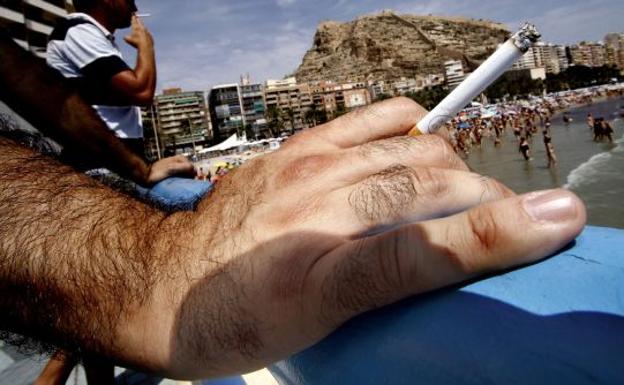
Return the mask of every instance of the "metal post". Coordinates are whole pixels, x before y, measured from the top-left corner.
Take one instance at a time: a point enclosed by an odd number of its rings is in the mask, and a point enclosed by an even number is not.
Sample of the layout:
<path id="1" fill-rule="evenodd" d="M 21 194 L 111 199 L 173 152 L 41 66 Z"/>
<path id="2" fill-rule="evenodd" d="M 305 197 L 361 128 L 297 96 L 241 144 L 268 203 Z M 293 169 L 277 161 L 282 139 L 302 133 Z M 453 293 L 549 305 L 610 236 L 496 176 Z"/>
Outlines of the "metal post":
<path id="1" fill-rule="evenodd" d="M 154 132 L 155 139 L 157 151 L 157 155 L 159 160 L 162 158 L 161 154 L 159 141 L 158 130 L 157 125 L 158 123 L 156 119 L 154 119 L 154 111 L 155 107 L 153 104 L 151 107 L 150 105 L 150 109 L 152 124 L 152 128 Z"/>
<path id="2" fill-rule="evenodd" d="M 194 158 L 196 159 L 197 158 L 197 154 L 195 141 L 194 136 L 193 127 L 190 116 L 188 115 L 187 114 L 188 126 L 189 124 L 189 129 L 191 136 L 192 143 L 193 149 Z"/>

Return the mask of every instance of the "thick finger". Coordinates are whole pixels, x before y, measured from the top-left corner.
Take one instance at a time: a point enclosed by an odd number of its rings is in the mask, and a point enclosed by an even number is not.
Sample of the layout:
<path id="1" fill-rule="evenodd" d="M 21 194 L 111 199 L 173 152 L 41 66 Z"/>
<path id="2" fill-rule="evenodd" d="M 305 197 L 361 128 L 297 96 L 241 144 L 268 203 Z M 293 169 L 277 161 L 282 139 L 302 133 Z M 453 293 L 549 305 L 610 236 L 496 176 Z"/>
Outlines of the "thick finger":
<path id="1" fill-rule="evenodd" d="M 374 174 L 381 172 L 394 165 L 401 164 L 411 167 L 432 167 L 465 171 L 469 170 L 466 164 L 455 152 L 448 142 L 436 135 L 424 135 L 417 137 L 401 136 L 370 142 L 344 151 L 344 160 L 343 164 L 346 169 L 344 180 L 348 179 L 354 183 Z M 335 168 L 332 172 L 339 174 L 340 168 Z"/>
<path id="2" fill-rule="evenodd" d="M 424 292 L 466 280 L 479 274 L 531 262 L 550 255 L 564 246 L 580 233 L 586 221 L 584 205 L 575 195 L 565 190 L 551 190 L 489 203 L 451 217 L 408 226 L 371 237 L 352 241 L 334 250 L 316 264 L 309 279 L 317 283 L 314 305 L 318 306 L 322 317 L 321 322 L 339 324 L 354 315 L 375 307 L 394 302 L 407 296 Z"/>
<path id="3" fill-rule="evenodd" d="M 419 137 L 401 136 L 372 142 L 346 150 L 303 156 L 299 155 L 296 159 L 292 160 L 276 174 L 276 186 L 291 186 L 296 189 L 300 188 L 301 182 L 309 186 L 313 182 L 325 191 L 331 191 L 358 183 L 371 176 L 382 172 L 399 164 L 414 168 L 421 167 L 432 167 L 453 169 L 466 171 L 469 169 L 447 142 L 435 135 L 424 135 Z"/>
<path id="4" fill-rule="evenodd" d="M 328 195 L 328 205 L 334 208 L 333 232 L 348 237 L 358 237 L 407 223 L 448 216 L 487 202 L 503 199 L 514 195 L 512 191 L 496 180 L 472 173 L 463 171 L 423 167 L 411 168 L 401 165 L 395 165 L 360 182 L 333 192 Z"/>
<path id="5" fill-rule="evenodd" d="M 333 145 L 338 148 L 348 148 L 381 139 L 406 134 L 428 111 L 409 98 L 400 97 L 376 103 L 364 108 L 353 111 L 317 128 L 307 131 L 299 136 L 300 141 L 316 141 Z"/>

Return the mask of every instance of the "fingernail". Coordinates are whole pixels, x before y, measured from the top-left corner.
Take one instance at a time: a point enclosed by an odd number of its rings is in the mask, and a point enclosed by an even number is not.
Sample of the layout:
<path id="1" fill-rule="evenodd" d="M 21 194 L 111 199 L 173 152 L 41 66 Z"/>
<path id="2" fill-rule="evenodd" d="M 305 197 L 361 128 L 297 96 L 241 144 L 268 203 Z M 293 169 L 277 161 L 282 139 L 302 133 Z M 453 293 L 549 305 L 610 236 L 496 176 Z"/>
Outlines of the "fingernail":
<path id="1" fill-rule="evenodd" d="M 574 198 L 568 193 L 562 190 L 551 190 L 545 192 L 530 194 L 524 201 L 524 207 L 527 213 L 536 221 L 562 222 L 575 219 L 577 215 L 577 212 Z"/>

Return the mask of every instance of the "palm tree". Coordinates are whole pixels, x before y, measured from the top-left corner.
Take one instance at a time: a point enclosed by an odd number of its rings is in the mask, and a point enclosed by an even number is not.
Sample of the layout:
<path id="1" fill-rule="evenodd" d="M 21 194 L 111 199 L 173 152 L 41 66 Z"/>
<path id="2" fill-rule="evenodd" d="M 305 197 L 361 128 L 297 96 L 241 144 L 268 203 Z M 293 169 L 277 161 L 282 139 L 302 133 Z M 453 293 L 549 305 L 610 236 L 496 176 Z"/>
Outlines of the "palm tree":
<path id="1" fill-rule="evenodd" d="M 284 127 L 283 121 L 280 113 L 276 105 L 269 105 L 265 113 L 265 117 L 267 121 L 267 126 L 269 133 L 271 137 L 278 137 L 281 133 Z"/>
<path id="2" fill-rule="evenodd" d="M 294 133 L 295 127 L 295 113 L 293 109 L 289 107 L 289 108 L 284 109 L 282 113 L 283 113 L 284 117 L 290 122 L 291 130 L 291 134 Z"/>
<path id="3" fill-rule="evenodd" d="M 304 120 L 308 125 L 313 127 L 317 125 L 316 116 L 317 118 L 317 112 L 316 105 L 312 104 L 311 108 L 307 109 L 304 114 Z"/>

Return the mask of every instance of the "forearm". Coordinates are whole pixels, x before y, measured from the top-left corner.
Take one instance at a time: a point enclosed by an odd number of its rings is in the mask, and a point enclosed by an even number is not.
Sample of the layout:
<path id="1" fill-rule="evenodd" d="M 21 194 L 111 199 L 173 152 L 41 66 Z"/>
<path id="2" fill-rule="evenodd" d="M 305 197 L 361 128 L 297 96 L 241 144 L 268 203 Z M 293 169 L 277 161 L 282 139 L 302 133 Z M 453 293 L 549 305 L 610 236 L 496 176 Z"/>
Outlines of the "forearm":
<path id="1" fill-rule="evenodd" d="M 155 52 L 152 44 L 147 44 L 138 48 L 137 53 L 137 58 L 134 71 L 137 79 L 138 93 L 144 105 L 149 105 L 153 99 L 155 92 L 157 76 L 155 57 Z"/>
<path id="2" fill-rule="evenodd" d="M 128 149 L 107 127 L 90 105 L 85 102 L 75 89 L 68 84 L 60 75 L 51 70 L 44 64 L 12 42 L 8 36 L 0 34 L 0 98 L 25 119 L 44 133 L 57 141 L 62 145 L 78 151 L 87 158 L 94 159 L 101 163 L 101 167 L 107 167 L 121 175 L 143 184 L 148 181 L 149 167 L 144 160 Z M 41 89 L 42 85 L 46 86 L 45 90 Z"/>
<path id="3" fill-rule="evenodd" d="M 180 271 L 185 271 L 180 242 L 188 241 L 182 232 L 187 230 L 187 215 L 168 216 L 113 191 L 82 175 L 45 157 L 38 155 L 0 138 L 0 253 L 0 310 L 4 315 L 0 320 L 0 327 L 70 349 L 78 348 L 110 357 L 116 361 L 153 370 L 161 370 L 167 354 L 168 342 L 166 337 L 171 327 L 167 322 L 174 310 L 175 287 L 179 287 Z"/>

